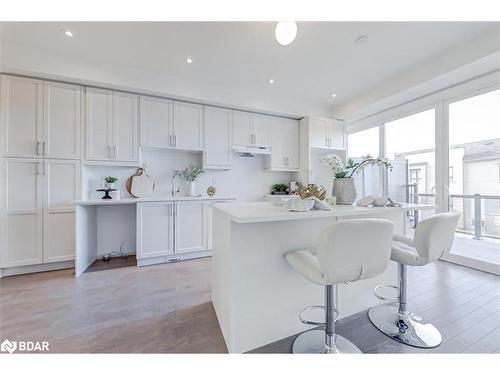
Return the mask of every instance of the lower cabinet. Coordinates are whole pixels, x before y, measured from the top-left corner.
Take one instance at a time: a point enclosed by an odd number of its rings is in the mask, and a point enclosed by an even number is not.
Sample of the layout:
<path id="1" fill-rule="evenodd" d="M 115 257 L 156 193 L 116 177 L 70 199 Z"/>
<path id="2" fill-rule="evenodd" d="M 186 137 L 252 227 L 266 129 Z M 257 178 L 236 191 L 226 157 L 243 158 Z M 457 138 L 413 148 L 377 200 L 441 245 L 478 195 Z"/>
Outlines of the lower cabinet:
<path id="1" fill-rule="evenodd" d="M 156 202 L 138 203 L 137 208 L 137 258 L 141 259 L 170 256 L 197 252 L 209 250 L 211 241 L 207 233 L 210 219 L 207 214 L 211 201 L 180 201 L 178 202 Z"/>
<path id="2" fill-rule="evenodd" d="M 0 203 L 0 267 L 10 267 L 34 265 L 53 262 L 73 260 L 75 255 L 74 222 L 74 210 L 73 201 L 79 198 L 78 193 L 80 189 L 80 162 L 73 160 L 62 160 L 16 159 L 3 159 L 1 174 L 2 178 Z"/>

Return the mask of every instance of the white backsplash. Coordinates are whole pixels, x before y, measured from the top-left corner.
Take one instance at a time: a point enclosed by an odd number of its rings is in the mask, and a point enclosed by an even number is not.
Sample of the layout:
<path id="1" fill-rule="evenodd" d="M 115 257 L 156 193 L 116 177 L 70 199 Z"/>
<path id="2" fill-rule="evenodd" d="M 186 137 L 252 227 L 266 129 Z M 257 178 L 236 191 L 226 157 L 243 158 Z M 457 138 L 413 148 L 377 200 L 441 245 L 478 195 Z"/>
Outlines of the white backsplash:
<path id="1" fill-rule="evenodd" d="M 199 194 L 206 195 L 207 186 L 214 185 L 217 190 L 216 196 L 225 197 L 233 197 L 245 201 L 258 201 L 263 200 L 265 195 L 270 193 L 272 183 L 288 183 L 292 178 L 293 174 L 288 172 L 277 172 L 266 170 L 264 166 L 265 156 L 258 156 L 248 158 L 233 154 L 232 170 L 206 170 L 197 181 L 197 189 Z M 175 170 L 182 170 L 191 164 L 202 168 L 202 152 L 187 152 L 163 150 L 147 149 L 141 151 L 142 163 L 147 166 L 149 173 L 155 181 L 155 189 L 153 196 L 157 197 L 171 195 L 171 179 Z M 102 183 L 104 177 L 110 175 L 118 178 L 117 188 L 123 192 L 124 196 L 130 196 L 126 190 L 125 185 L 127 178 L 135 173 L 138 168 L 130 167 L 100 166 L 84 166 L 84 193 L 88 194 L 85 198 L 100 198 L 102 194 L 95 191 Z M 176 177 L 176 184 L 181 190 L 179 195 L 184 195 L 184 182 Z"/>

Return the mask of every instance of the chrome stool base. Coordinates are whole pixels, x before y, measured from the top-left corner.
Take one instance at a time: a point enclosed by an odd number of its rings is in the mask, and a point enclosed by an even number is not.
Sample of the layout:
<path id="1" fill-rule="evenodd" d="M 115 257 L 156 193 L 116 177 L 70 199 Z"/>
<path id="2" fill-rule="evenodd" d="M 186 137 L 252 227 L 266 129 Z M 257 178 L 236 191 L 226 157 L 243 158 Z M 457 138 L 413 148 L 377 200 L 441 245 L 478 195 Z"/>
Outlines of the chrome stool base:
<path id="1" fill-rule="evenodd" d="M 440 333 L 435 326 L 427 322 L 417 315 L 410 313 L 403 315 L 398 312 L 398 307 L 391 305 L 380 305 L 369 309 L 368 316 L 371 322 L 383 333 L 393 339 L 404 344 L 420 348 L 434 348 L 441 344 L 442 338 Z"/>
<path id="2" fill-rule="evenodd" d="M 328 352 L 325 345 L 325 329 L 314 329 L 302 333 L 296 338 L 293 344 L 293 353 L 302 354 L 312 354 L 316 353 L 331 354 L 360 354 L 362 353 L 358 347 L 342 336 L 338 335 L 336 341 L 334 350 Z"/>

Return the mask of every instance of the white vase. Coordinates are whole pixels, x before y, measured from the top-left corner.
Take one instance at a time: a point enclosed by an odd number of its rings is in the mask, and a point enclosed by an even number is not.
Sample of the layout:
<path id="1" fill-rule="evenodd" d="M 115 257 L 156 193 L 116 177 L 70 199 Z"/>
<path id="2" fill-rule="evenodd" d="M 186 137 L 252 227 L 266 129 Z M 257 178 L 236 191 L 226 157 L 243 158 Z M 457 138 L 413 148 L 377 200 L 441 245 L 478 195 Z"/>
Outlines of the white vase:
<path id="1" fill-rule="evenodd" d="M 196 186 L 195 181 L 186 181 L 186 195 L 190 197 L 195 197 L 197 196 L 196 191 Z"/>
<path id="2" fill-rule="evenodd" d="M 336 197 L 337 201 L 336 203 L 339 204 L 352 205 L 356 200 L 356 195 L 357 195 L 353 178 L 335 178 L 333 182 L 332 195 Z"/>

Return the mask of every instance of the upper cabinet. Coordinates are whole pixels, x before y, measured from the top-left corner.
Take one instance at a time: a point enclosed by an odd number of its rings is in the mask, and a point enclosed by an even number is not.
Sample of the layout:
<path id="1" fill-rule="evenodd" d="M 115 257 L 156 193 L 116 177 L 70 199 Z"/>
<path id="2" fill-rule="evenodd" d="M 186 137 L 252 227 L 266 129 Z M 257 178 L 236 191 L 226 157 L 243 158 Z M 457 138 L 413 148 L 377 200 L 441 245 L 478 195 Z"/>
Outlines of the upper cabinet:
<path id="1" fill-rule="evenodd" d="M 138 162 L 138 123 L 137 108 L 138 104 L 137 95 L 94 88 L 87 88 L 86 93 L 86 122 L 87 126 L 86 153 L 87 160 L 98 161 L 129 162 Z"/>
<path id="2" fill-rule="evenodd" d="M 232 161 L 232 134 L 231 111 L 225 109 L 205 106 L 204 109 L 204 144 L 203 169 L 230 169 Z"/>
<path id="3" fill-rule="evenodd" d="M 140 101 L 140 118 L 141 140 L 141 146 L 145 147 L 166 148 L 172 147 L 170 143 L 173 123 L 173 101 L 166 99 L 153 97 L 141 96 Z"/>
<path id="4" fill-rule="evenodd" d="M 140 110 L 141 146 L 146 147 L 199 151 L 203 151 L 203 106 L 195 104 L 174 101 L 161 98 L 142 96 L 140 102 Z"/>
<path id="5" fill-rule="evenodd" d="M 203 106 L 184 102 L 174 102 L 174 112 L 173 131 L 172 135 L 173 139 L 173 147 L 184 150 L 188 150 L 203 151 Z"/>
<path id="6" fill-rule="evenodd" d="M 344 135 L 344 127 L 342 121 L 331 119 L 312 117 L 308 118 L 309 134 L 309 147 L 328 149 L 337 149 L 341 150 L 345 148 Z"/>
<path id="7" fill-rule="evenodd" d="M 268 116 L 258 114 L 254 114 L 245 112 L 234 111 L 232 112 L 233 132 L 233 144 L 235 145 L 259 147 L 270 147 L 270 122 L 271 118 Z"/>
<path id="8" fill-rule="evenodd" d="M 273 170 L 288 171 L 297 171 L 299 167 L 299 124 L 297 120 L 278 118 L 271 118 L 270 123 L 271 145 L 271 155 L 267 157 L 266 163 L 266 167 Z"/>
<path id="9" fill-rule="evenodd" d="M 12 157 L 21 157 L 75 159 L 80 159 L 81 127 L 81 94 L 82 90 L 81 86 L 3 75 L 2 80 L 1 106 L 2 150 L 2 155 Z"/>

